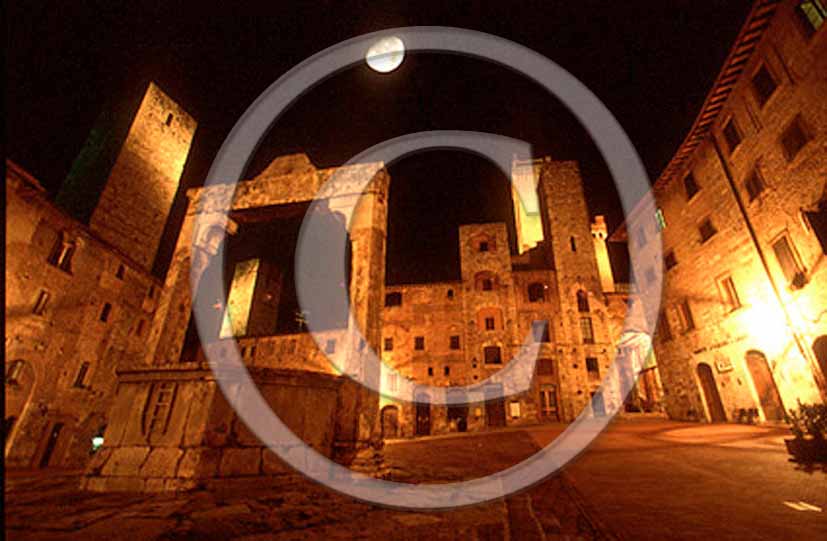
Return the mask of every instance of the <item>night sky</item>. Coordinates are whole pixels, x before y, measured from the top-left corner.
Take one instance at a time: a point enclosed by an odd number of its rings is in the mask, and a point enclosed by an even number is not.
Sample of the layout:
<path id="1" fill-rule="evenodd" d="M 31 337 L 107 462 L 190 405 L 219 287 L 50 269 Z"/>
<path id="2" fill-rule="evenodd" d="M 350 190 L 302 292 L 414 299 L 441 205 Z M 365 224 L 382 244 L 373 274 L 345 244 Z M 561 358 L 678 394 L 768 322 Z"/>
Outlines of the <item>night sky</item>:
<path id="1" fill-rule="evenodd" d="M 209 9 L 197 4 L 152 9 L 150 3 L 88 2 L 59 4 L 18 0 L 7 5 L 7 155 L 34 174 L 49 190 L 58 189 L 104 103 L 151 79 L 197 119 L 199 126 L 184 174 L 183 187 L 200 186 L 220 144 L 238 117 L 269 84 L 308 56 L 342 40 L 376 30 L 407 25 L 438 25 L 464 27 L 505 37 L 548 56 L 590 87 L 616 116 L 636 146 L 652 178 L 657 176 L 688 131 L 752 3 L 734 0 L 488 2 L 483 8 L 471 2 L 261 2 L 261 7 Z M 611 229 L 622 219 L 611 177 L 591 141 L 567 110 L 538 86 L 503 67 L 454 55 L 409 54 L 398 70 L 380 75 L 361 65 L 334 76 L 302 97 L 276 124 L 249 168 L 251 177 L 277 155 L 304 151 L 318 168 L 339 165 L 365 149 L 388 138 L 426 129 L 462 129 L 492 132 L 531 142 L 536 156 L 580 160 L 592 214 L 607 214 Z M 437 151 L 411 156 L 391 166 L 388 280 L 395 283 L 458 278 L 457 227 L 463 223 L 512 220 L 512 212 L 506 177 L 481 158 L 457 152 Z M 179 196 L 156 269 L 163 270 L 182 216 L 183 198 Z"/>

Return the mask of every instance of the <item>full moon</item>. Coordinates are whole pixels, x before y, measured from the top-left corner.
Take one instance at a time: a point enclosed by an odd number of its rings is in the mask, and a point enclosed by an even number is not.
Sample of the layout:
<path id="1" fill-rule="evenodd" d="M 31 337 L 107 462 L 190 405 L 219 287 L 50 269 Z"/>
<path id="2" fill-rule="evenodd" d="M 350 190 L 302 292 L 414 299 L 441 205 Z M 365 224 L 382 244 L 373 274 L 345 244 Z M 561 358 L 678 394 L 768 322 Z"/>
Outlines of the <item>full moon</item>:
<path id="1" fill-rule="evenodd" d="M 371 46 L 366 53 L 366 61 L 370 68 L 381 73 L 387 73 L 392 71 L 400 65 L 404 57 L 404 45 L 401 39 L 395 36 L 391 36 L 382 39 Z"/>

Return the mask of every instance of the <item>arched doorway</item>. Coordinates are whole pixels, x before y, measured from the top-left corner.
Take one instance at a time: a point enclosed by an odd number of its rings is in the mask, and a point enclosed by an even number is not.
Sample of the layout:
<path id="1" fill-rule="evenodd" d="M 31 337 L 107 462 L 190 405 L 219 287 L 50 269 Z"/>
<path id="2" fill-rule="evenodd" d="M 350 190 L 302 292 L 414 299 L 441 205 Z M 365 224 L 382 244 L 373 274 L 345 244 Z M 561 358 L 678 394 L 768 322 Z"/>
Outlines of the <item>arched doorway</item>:
<path id="1" fill-rule="evenodd" d="M 767 420 L 784 420 L 784 408 L 766 357 L 762 352 L 755 350 L 749 350 L 746 355 L 746 359 L 747 365 L 758 395 L 759 401 Z"/>
<path id="2" fill-rule="evenodd" d="M 428 395 L 424 393 L 416 394 L 415 419 L 415 435 L 420 436 L 429 435 L 431 431 L 430 408 L 430 399 Z"/>
<path id="3" fill-rule="evenodd" d="M 381 422 L 382 438 L 394 438 L 398 437 L 398 406 L 388 405 L 381 409 Z"/>
<path id="4" fill-rule="evenodd" d="M 818 365 L 822 373 L 823 378 L 827 381 L 827 335 L 821 335 L 813 342 L 813 346 L 812 348 L 816 357 Z"/>
<path id="5" fill-rule="evenodd" d="M 705 363 L 700 363 L 697 367 L 697 373 L 708 409 L 710 421 L 714 423 L 719 422 L 726 422 L 726 415 L 717 387 L 711 367 Z"/>

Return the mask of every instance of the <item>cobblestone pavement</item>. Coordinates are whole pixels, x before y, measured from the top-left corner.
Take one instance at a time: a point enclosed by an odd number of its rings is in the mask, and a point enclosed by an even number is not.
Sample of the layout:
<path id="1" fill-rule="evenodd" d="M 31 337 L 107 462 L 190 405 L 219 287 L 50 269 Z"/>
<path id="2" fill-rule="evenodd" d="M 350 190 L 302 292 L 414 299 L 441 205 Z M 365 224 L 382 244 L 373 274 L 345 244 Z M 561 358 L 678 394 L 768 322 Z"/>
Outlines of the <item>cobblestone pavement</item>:
<path id="1" fill-rule="evenodd" d="M 353 500 L 303 479 L 276 487 L 262 486 L 260 481 L 212 492 L 198 491 L 181 494 L 100 494 L 77 491 L 77 472 L 30 473 L 18 472 L 7 475 L 5 493 L 7 538 L 11 540 L 128 539 L 155 540 L 257 540 L 352 539 L 415 540 L 555 540 L 560 539 L 607 540 L 616 539 L 563 475 L 552 478 L 525 492 L 492 503 L 443 512 L 405 512 L 382 508 Z M 413 483 L 449 481 L 472 478 L 503 469 L 532 454 L 539 447 L 534 438 L 520 430 L 426 441 L 397 443 L 386 447 L 386 457 L 396 480 Z"/>

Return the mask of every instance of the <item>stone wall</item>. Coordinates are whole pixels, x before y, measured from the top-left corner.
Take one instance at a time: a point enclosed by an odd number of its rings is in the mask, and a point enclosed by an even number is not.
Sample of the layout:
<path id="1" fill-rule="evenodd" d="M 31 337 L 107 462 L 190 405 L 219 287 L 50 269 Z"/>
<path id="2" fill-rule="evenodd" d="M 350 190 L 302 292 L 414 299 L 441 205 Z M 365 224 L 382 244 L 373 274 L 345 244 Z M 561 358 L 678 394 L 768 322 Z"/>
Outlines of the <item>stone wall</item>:
<path id="1" fill-rule="evenodd" d="M 99 239 L 87 228 L 53 206 L 36 181 L 13 163 L 7 162 L 6 191 L 7 210 L 6 261 L 6 334 L 5 367 L 6 423 L 12 422 L 6 441 L 5 456 L 8 467 L 39 467 L 47 452 L 48 441 L 57 424 L 62 424 L 46 465 L 71 468 L 83 467 L 90 454 L 92 439 L 108 422 L 108 411 L 116 389 L 116 368 L 123 359 L 141 357 L 161 286 L 140 264 Z M 49 299 L 38 309 L 39 302 L 45 294 Z"/>
<path id="2" fill-rule="evenodd" d="M 795 2 L 781 2 L 770 23 L 748 58 L 721 110 L 712 119 L 711 128 L 681 167 L 672 168 L 657 181 L 653 203 L 641 206 L 627 224 L 629 241 L 639 244 L 646 264 L 637 278 L 644 281 L 648 269 L 662 263 L 651 256 L 654 244 L 662 240 L 664 253 L 675 259 L 665 274 L 661 330 L 655 344 L 669 413 L 674 419 L 743 421 L 743 411 L 757 411 L 759 419 L 778 418 L 778 412 L 767 400 L 775 386 L 783 408 L 795 408 L 797 401 L 810 402 L 823 400 L 827 387 L 814 347 L 816 340 L 827 333 L 827 267 L 824 248 L 806 211 L 827 213 L 827 101 L 827 33 L 823 28 L 808 39 L 794 10 Z M 772 245 L 785 236 L 803 276 L 802 284 L 794 284 L 784 275 Z M 798 116 L 810 141 L 790 160 L 782 149 L 782 134 Z M 752 79 L 763 65 L 778 87 L 762 106 Z M 700 372 L 711 369 L 725 419 L 717 419 L 709 392 L 704 392 Z M 641 231 L 640 217 L 658 208 L 662 211 L 667 227 L 661 232 Z M 748 366 L 747 352 L 763 355 L 766 373 L 763 377 Z M 732 121 L 741 141 L 732 149 L 723 130 Z M 716 230 L 707 241 L 701 237 L 699 227 L 708 218 Z M 695 195 L 687 193 L 685 178 L 691 174 L 699 190 Z M 738 300 L 733 303 L 726 293 L 726 279 L 733 285 Z M 752 194 L 746 185 L 757 177 L 763 188 Z M 691 313 L 692 324 L 687 325 L 682 306 Z"/>

